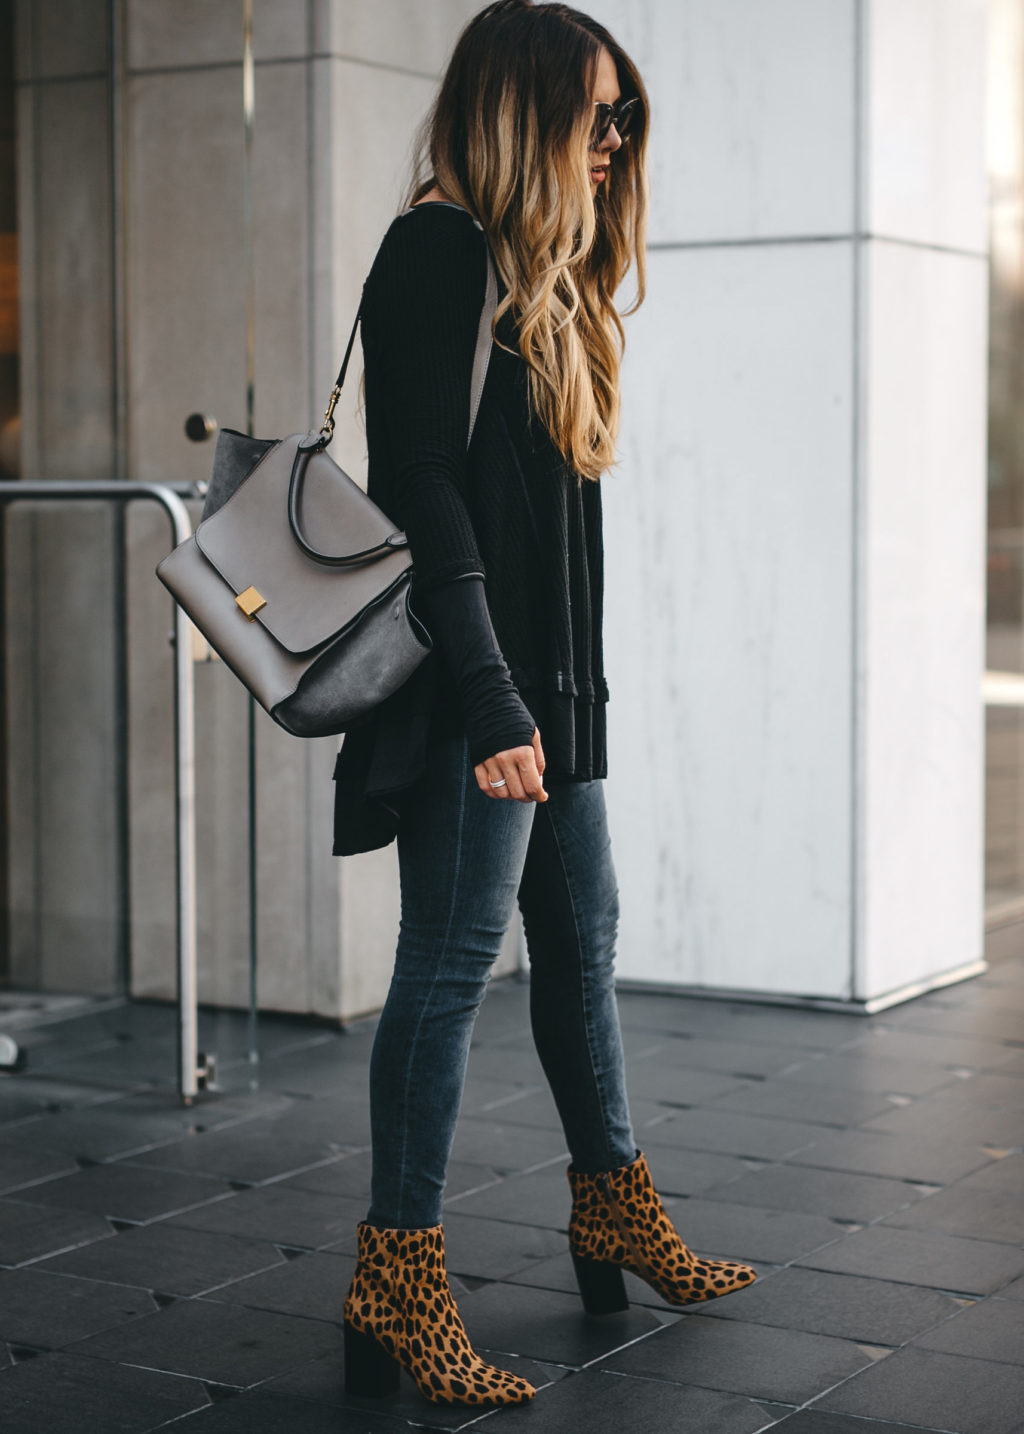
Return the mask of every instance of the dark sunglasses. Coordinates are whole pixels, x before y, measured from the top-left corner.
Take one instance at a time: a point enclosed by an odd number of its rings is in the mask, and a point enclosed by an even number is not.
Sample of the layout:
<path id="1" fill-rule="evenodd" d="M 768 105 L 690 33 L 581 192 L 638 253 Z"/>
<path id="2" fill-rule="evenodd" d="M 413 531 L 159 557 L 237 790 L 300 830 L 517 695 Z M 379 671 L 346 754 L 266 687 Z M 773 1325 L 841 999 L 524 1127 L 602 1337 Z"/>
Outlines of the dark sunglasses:
<path id="1" fill-rule="evenodd" d="M 634 114 L 638 114 L 639 97 L 634 97 L 613 106 L 605 102 L 595 102 L 596 115 L 590 138 L 590 148 L 595 149 L 602 143 L 613 123 L 621 139 L 627 139 Z"/>

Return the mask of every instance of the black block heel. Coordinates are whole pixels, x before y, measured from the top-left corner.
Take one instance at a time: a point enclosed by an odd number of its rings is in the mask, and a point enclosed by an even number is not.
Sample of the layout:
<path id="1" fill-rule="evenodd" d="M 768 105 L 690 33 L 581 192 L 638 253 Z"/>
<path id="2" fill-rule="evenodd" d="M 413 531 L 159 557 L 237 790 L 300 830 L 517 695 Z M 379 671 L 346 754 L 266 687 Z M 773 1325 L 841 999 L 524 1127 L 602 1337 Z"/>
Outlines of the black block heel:
<path id="1" fill-rule="evenodd" d="M 572 1259 L 580 1292 L 585 1309 L 589 1314 L 602 1315 L 627 1310 L 629 1305 L 621 1268 L 612 1262 L 594 1260 L 572 1253 Z"/>
<path id="2" fill-rule="evenodd" d="M 374 1338 L 355 1329 L 346 1321 L 344 1325 L 345 1389 L 347 1394 L 364 1397 L 377 1398 L 398 1392 L 400 1380 L 400 1365 Z"/>

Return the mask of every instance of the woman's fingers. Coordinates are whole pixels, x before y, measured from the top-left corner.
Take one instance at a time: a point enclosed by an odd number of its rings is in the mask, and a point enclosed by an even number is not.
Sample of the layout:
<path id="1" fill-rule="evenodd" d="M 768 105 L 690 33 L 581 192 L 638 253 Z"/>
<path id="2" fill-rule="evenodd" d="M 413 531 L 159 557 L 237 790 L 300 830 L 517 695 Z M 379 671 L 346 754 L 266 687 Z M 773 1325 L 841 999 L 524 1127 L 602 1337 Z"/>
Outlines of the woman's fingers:
<path id="1" fill-rule="evenodd" d="M 535 728 L 532 741 L 538 773 L 542 776 L 546 766 L 546 759 L 544 755 L 540 737 L 539 728 Z"/>
<path id="2" fill-rule="evenodd" d="M 531 800 L 543 802 L 547 800 L 547 794 L 544 790 L 541 773 L 543 768 L 538 766 L 534 747 L 521 749 L 527 755 L 518 762 L 518 771 L 525 794 L 527 800 Z"/>
<path id="3" fill-rule="evenodd" d="M 499 761 L 494 757 L 483 763 L 478 765 L 475 769 L 478 785 L 485 794 L 494 798 L 507 798 L 507 779 L 501 769 Z"/>
<path id="4" fill-rule="evenodd" d="M 522 801 L 546 801 L 547 797 L 542 781 L 542 766 L 538 766 L 537 757 L 539 737 L 535 730 L 533 744 L 501 752 L 473 768 L 480 791 L 495 799 L 510 799 Z"/>

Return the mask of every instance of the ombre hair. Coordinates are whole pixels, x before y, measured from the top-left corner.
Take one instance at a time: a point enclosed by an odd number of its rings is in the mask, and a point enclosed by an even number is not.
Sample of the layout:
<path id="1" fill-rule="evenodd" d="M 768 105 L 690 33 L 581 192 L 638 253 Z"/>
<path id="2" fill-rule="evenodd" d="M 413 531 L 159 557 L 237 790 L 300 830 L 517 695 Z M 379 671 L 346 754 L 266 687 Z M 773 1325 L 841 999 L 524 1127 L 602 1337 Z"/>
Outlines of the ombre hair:
<path id="1" fill-rule="evenodd" d="M 602 25 L 566 4 L 497 0 L 475 15 L 459 36 L 435 100 L 416 138 L 412 177 L 401 207 L 408 207 L 435 187 L 468 209 L 482 224 L 496 265 L 507 287 L 493 324 L 510 309 L 517 324 L 518 348 L 527 366 L 530 405 L 571 468 L 582 477 L 595 480 L 614 463 L 619 420 L 619 370 L 626 335 L 612 297 L 632 264 L 636 267 L 636 298 L 623 313 L 633 313 L 644 300 L 646 284 L 645 246 L 648 202 L 646 160 L 649 110 L 646 92 L 635 65 Z M 639 98 L 629 131 L 595 196 L 589 172 L 589 144 L 594 117 L 593 91 L 602 46 L 614 59 L 622 98 Z"/>

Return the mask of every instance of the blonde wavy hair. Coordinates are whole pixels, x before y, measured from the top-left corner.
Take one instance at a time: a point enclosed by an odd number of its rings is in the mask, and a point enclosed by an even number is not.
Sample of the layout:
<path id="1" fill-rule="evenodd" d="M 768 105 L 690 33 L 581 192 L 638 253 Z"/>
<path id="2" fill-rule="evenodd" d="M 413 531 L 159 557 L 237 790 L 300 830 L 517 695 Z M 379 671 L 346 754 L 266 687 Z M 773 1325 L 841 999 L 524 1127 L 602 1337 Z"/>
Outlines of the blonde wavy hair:
<path id="1" fill-rule="evenodd" d="M 619 420 L 619 372 L 626 335 L 613 296 L 632 265 L 636 268 L 636 298 L 623 314 L 633 313 L 645 298 L 648 195 L 646 165 L 649 108 L 645 88 L 635 65 L 602 25 L 566 4 L 497 0 L 475 15 L 459 36 L 435 100 L 415 140 L 412 176 L 401 206 L 406 208 L 435 187 L 468 209 L 483 225 L 496 266 L 507 288 L 491 330 L 509 309 L 517 323 L 518 349 L 527 365 L 530 404 L 566 461 L 580 477 L 595 480 L 614 463 Z M 622 98 L 639 98 L 630 129 L 595 197 L 590 179 L 588 152 L 594 115 L 593 90 L 602 46 L 615 62 Z"/>

